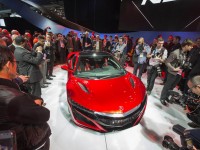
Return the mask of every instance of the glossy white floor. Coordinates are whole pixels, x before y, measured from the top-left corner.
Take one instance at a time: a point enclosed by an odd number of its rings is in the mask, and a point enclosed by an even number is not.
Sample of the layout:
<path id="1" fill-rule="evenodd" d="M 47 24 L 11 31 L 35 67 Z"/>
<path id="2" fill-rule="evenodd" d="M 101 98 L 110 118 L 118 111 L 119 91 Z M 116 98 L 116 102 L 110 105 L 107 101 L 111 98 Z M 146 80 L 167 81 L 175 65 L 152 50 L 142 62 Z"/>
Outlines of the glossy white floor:
<path id="1" fill-rule="evenodd" d="M 170 104 L 166 107 L 160 104 L 159 97 L 163 86 L 158 84 L 162 81 L 158 78 L 156 81 L 154 89 L 151 94 L 148 98 L 148 102 L 145 114 L 140 124 L 136 126 L 122 131 L 107 133 L 100 133 L 86 129 L 78 127 L 71 121 L 70 116 L 66 112 L 66 90 L 65 86 L 67 79 L 67 72 L 61 69 L 59 65 L 54 68 L 54 74 L 57 76 L 50 81 L 51 83 L 48 88 L 42 89 L 42 96 L 47 104 L 46 107 L 50 110 L 51 116 L 49 122 L 52 131 L 51 140 L 51 144 L 50 149 L 53 150 L 148 150 L 157 150 L 164 149 L 161 145 L 164 135 L 169 135 L 173 137 L 178 144 L 179 142 L 179 136 L 172 131 L 172 126 L 177 123 L 182 125 L 187 128 L 189 128 L 187 125 L 188 119 L 187 119 L 183 110 L 180 106 L 174 104 Z M 146 86 L 146 74 L 143 74 L 142 80 Z M 128 71 L 132 72 L 133 68 L 127 67 Z"/>

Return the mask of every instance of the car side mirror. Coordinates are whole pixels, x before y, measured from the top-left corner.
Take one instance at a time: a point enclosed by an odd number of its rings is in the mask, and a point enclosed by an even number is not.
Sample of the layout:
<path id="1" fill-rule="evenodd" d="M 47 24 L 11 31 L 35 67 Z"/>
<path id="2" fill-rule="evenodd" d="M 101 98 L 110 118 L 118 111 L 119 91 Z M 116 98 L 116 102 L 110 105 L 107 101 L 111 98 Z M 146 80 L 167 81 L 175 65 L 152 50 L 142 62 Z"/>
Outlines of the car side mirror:
<path id="1" fill-rule="evenodd" d="M 63 65 L 62 67 L 61 65 L 61 69 L 65 70 L 71 73 L 74 73 L 74 70 L 70 69 L 67 65 Z"/>
<path id="2" fill-rule="evenodd" d="M 67 65 L 63 65 L 62 64 L 61 69 L 66 70 L 68 71 L 69 69 Z"/>

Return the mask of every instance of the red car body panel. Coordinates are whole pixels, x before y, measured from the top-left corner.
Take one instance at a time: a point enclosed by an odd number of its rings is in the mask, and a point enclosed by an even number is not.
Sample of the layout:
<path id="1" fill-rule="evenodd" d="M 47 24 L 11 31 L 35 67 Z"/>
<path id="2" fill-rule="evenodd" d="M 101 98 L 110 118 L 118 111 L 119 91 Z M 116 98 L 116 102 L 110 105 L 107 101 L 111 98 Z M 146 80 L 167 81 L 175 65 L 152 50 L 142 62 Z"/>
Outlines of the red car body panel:
<path id="1" fill-rule="evenodd" d="M 145 88 L 143 84 L 135 77 L 129 73 L 128 73 L 124 76 L 118 77 L 110 79 L 98 80 L 87 80 L 79 78 L 74 77 L 70 78 L 67 84 L 67 88 L 68 94 L 71 98 L 73 100 L 88 109 L 99 112 L 106 113 L 124 113 L 130 110 L 138 105 L 143 101 L 145 93 Z M 78 83 L 78 82 L 82 84 L 88 89 L 89 93 L 87 93 L 81 89 L 81 88 Z M 131 82 L 130 84 L 129 78 L 133 78 L 135 82 L 135 87 L 132 87 Z M 124 108 L 121 111 L 120 108 Z"/>
<path id="2" fill-rule="evenodd" d="M 75 70 L 77 69 L 77 65 L 79 60 L 80 54 L 79 52 L 71 52 L 68 56 L 67 64 L 60 67 L 68 71 L 68 80 L 66 86 L 69 108 L 70 106 L 70 112 L 72 116 L 73 121 L 79 126 L 89 128 L 97 131 L 104 132 L 108 132 L 111 126 L 110 124 L 105 125 L 104 118 L 104 113 L 107 120 L 112 120 L 112 119 L 118 123 L 117 121 L 121 121 L 126 123 L 129 122 L 129 127 L 132 126 L 137 125 L 141 119 L 145 111 L 147 102 L 146 91 L 145 87 L 141 80 L 132 74 L 127 72 L 123 75 L 116 77 L 101 79 L 90 79 L 78 77 L 74 75 Z M 84 109 L 87 112 L 87 110 L 94 113 L 92 119 L 89 112 L 89 116 L 86 115 L 87 113 L 84 113 Z M 123 115 L 118 118 L 112 117 L 112 114 L 118 114 Z M 76 55 L 76 60 L 73 62 L 71 58 Z M 73 106 L 70 101 L 74 101 L 77 106 Z M 99 112 L 100 116 L 99 116 L 94 114 Z M 95 117 L 100 117 L 99 119 L 95 119 Z M 117 125 L 117 131 L 119 128 Z M 101 118 L 103 121 L 101 122 Z"/>

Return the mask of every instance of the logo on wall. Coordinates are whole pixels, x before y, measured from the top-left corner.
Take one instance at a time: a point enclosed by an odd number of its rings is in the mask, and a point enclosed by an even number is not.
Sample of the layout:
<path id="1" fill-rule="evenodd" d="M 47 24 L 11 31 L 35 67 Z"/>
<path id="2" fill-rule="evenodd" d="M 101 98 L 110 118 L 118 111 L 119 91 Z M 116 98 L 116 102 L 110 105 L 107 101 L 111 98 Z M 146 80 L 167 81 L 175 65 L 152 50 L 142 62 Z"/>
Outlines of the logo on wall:
<path id="1" fill-rule="evenodd" d="M 154 4 L 158 4 L 168 2 L 177 1 L 175 0 L 143 0 L 141 4 L 141 5 L 145 5 L 147 1 L 149 1 Z"/>

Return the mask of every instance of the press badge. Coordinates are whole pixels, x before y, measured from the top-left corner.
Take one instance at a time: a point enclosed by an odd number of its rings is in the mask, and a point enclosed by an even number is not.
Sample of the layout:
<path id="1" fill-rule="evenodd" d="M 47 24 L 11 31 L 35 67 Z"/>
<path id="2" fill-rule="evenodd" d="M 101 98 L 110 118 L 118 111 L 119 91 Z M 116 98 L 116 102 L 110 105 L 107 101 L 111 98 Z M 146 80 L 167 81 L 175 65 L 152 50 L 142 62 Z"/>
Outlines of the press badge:
<path id="1" fill-rule="evenodd" d="M 140 57 L 143 57 L 143 53 L 142 54 L 141 52 Z"/>

